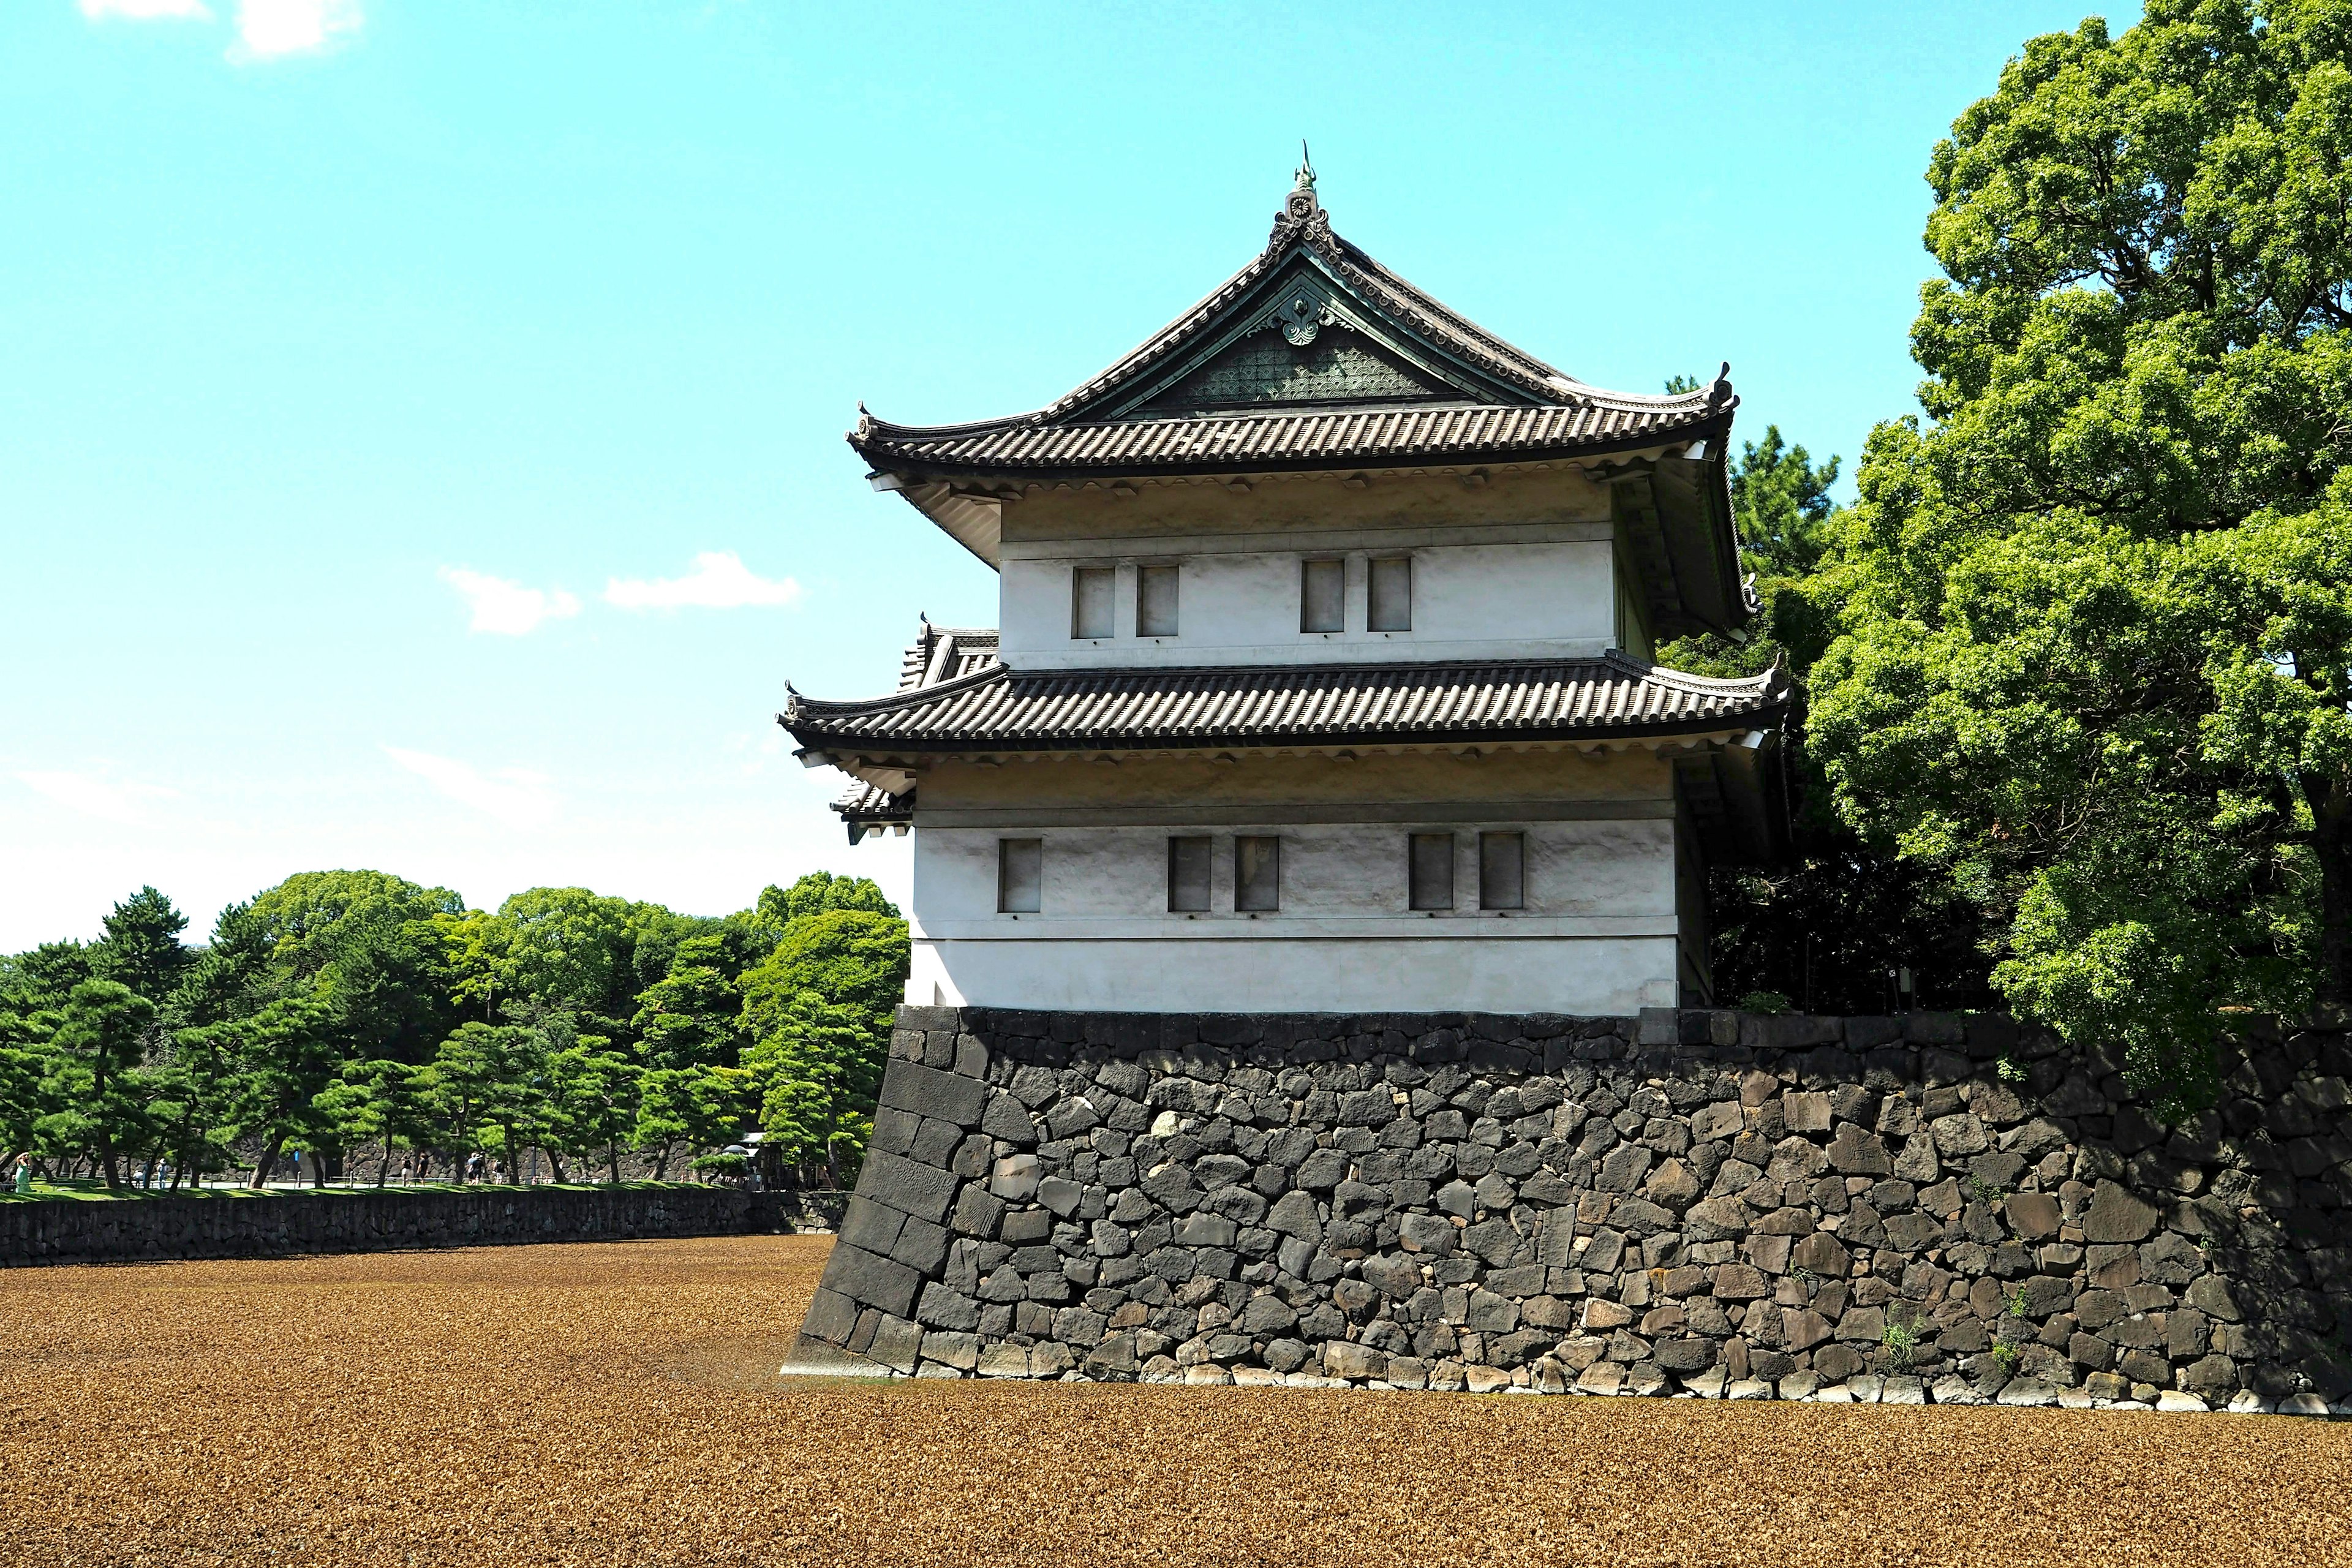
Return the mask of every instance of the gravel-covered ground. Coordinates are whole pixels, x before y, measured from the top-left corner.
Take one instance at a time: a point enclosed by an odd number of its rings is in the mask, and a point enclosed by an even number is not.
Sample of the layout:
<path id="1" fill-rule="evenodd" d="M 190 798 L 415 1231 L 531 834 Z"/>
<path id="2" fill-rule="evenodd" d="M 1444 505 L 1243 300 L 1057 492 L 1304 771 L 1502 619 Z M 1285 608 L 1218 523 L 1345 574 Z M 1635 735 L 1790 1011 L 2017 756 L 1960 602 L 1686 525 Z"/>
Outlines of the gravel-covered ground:
<path id="1" fill-rule="evenodd" d="M 1327 1563 L 2197 1564 L 2352 1563 L 2352 1424 L 2271 1417 L 924 1381 L 883 1384 L 775 1378 L 829 1243 L 785 1237 L 0 1272 L 1 1563 L 27 1564 L 865 1563 Z"/>

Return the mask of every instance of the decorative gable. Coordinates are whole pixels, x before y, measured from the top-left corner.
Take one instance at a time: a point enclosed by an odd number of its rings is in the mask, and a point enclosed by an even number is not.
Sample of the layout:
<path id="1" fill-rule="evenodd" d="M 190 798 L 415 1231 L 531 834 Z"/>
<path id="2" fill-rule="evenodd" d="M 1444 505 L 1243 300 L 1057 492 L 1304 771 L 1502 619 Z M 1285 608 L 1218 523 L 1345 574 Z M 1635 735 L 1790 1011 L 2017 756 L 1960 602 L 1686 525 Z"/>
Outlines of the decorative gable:
<path id="1" fill-rule="evenodd" d="M 1461 391 L 1422 377 L 1365 336 L 1344 328 L 1318 329 L 1311 321 L 1304 341 L 1267 328 L 1242 340 L 1132 411 L 1139 416 L 1165 416 L 1224 410 L 1463 399 Z"/>

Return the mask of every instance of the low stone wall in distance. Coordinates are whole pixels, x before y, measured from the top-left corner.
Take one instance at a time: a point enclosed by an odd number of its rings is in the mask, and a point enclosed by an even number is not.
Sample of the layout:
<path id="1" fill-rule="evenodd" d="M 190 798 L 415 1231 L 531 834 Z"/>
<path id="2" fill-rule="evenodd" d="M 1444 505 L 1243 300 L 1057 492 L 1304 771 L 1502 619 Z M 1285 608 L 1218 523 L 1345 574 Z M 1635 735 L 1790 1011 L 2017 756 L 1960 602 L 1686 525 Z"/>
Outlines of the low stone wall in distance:
<path id="1" fill-rule="evenodd" d="M 0 1266 L 247 1258 L 525 1243 L 594 1241 L 764 1233 L 826 1226 L 841 1214 L 838 1194 L 758 1194 L 721 1187 L 513 1188 L 486 1186 L 452 1191 L 340 1192 L 0 1204 Z"/>
<path id="2" fill-rule="evenodd" d="M 2352 1051 L 2333 1033 L 2266 1041 L 2231 1060 L 2221 1103 L 2182 1127 L 2159 1126 L 2106 1060 L 1987 1015 L 1839 1019 L 1663 1010 L 1636 1018 L 1086 1015 L 911 1007 L 900 1010 L 869 1159 L 802 1333 L 803 1361 L 861 1360 L 901 1373 L 1353 1384 L 1531 1392 L 2323 1410 L 2352 1391 L 2352 1144 L 2345 1129 Z"/>

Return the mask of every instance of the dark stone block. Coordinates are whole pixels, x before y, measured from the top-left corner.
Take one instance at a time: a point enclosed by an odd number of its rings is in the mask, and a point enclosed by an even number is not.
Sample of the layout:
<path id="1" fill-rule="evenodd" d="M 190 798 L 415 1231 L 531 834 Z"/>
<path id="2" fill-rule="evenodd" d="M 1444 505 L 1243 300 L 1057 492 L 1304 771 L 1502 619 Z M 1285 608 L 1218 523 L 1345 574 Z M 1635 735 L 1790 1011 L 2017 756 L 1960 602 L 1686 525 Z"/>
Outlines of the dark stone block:
<path id="1" fill-rule="evenodd" d="M 943 1221 L 959 1183 L 944 1169 L 918 1164 L 902 1157 L 870 1152 L 860 1177 L 859 1194 L 899 1211 L 936 1223 Z"/>
<path id="2" fill-rule="evenodd" d="M 833 1290 L 821 1288 L 814 1292 L 801 1328 L 801 1333 L 836 1346 L 845 1345 L 856 1328 L 858 1316 L 858 1304 L 850 1298 Z"/>
<path id="3" fill-rule="evenodd" d="M 995 1237 L 1006 1212 L 1006 1203 L 992 1194 L 981 1184 L 974 1183 L 966 1185 L 958 1195 L 950 1227 L 960 1234 L 985 1240 Z"/>
<path id="4" fill-rule="evenodd" d="M 906 1265 L 836 1240 L 820 1286 L 894 1316 L 904 1317 L 909 1312 L 923 1282 L 920 1273 Z"/>
<path id="5" fill-rule="evenodd" d="M 946 1263 L 950 1243 L 950 1234 L 943 1226 L 909 1216 L 889 1255 L 892 1258 L 928 1276 L 936 1275 Z"/>
<path id="6" fill-rule="evenodd" d="M 882 1104 L 912 1111 L 968 1130 L 979 1126 L 985 1107 L 986 1089 L 975 1079 L 910 1062 L 894 1062 L 887 1068 L 880 1097 Z"/>

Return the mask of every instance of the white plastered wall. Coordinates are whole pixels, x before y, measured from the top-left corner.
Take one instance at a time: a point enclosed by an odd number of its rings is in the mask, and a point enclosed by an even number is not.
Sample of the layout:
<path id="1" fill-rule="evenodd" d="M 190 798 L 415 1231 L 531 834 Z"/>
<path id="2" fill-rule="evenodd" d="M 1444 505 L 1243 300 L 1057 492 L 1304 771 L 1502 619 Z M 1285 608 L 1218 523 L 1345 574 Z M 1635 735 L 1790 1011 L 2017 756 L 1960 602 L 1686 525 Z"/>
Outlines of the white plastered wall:
<path id="1" fill-rule="evenodd" d="M 1615 564 L 1606 525 L 1556 525 L 1541 539 L 1520 528 L 1488 528 L 1480 542 L 1461 542 L 1464 531 L 1397 531 L 1301 534 L 1273 548 L 1236 548 L 1234 541 L 1181 538 L 1007 543 L 1002 563 L 1000 628 L 1003 658 L 1016 668 L 1582 658 L 1597 655 L 1618 641 Z M 1367 626 L 1367 563 L 1377 556 L 1412 561 L 1412 627 L 1407 631 L 1374 632 Z M 1332 634 L 1300 631 L 1302 561 L 1338 558 L 1346 564 L 1346 629 Z M 1136 635 L 1136 572 L 1144 563 L 1176 565 L 1181 573 L 1178 635 L 1143 639 Z M 1073 572 L 1081 567 L 1108 567 L 1118 572 L 1116 635 L 1107 638 L 1073 638 Z"/>
<path id="2" fill-rule="evenodd" d="M 1675 827 L 1668 806 L 1623 802 L 1614 815 L 1552 820 L 1475 817 L 1456 809 L 1377 822 L 1299 821 L 1295 812 L 1251 821 L 1054 824 L 1050 814 L 1024 813 L 1003 825 L 918 825 L 915 836 L 916 955 L 907 994 L 910 1002 L 1137 1011 L 1549 1011 L 1601 1015 L 1675 1003 L 1676 993 Z M 1454 833 L 1456 909 L 1433 913 L 1408 909 L 1406 837 L 1414 830 Z M 1281 910 L 1254 916 L 1233 910 L 1233 837 L 1249 832 L 1281 839 Z M 1482 829 L 1525 835 L 1525 908 L 1506 912 L 1480 910 L 1476 848 Z M 1212 837 L 1212 910 L 1198 914 L 1167 910 L 1167 841 L 1172 832 Z M 998 841 L 1031 837 L 1044 840 L 1041 909 L 1019 914 L 997 910 Z"/>

